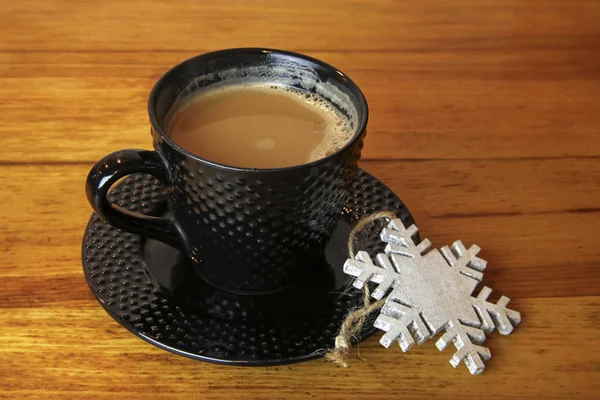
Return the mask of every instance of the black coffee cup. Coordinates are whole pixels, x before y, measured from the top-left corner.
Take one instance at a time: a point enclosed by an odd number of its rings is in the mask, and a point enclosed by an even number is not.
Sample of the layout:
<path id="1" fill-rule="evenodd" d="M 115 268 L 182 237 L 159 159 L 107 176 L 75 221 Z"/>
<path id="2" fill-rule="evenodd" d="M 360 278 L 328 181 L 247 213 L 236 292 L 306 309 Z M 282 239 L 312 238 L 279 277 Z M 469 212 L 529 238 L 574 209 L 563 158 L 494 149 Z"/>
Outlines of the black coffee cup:
<path id="1" fill-rule="evenodd" d="M 349 185 L 355 174 L 363 143 L 368 116 L 367 103 L 360 89 L 347 76 L 328 64 L 303 55 L 278 50 L 258 49 L 230 49 L 205 54 L 186 60 L 165 73 L 154 86 L 149 98 L 149 114 L 155 151 L 132 149 L 115 152 L 100 160 L 89 172 L 86 187 L 87 197 L 96 213 L 115 227 L 161 241 L 180 249 L 187 255 L 201 277 L 217 288 L 240 294 L 263 294 L 283 290 L 308 273 L 311 268 L 322 267 L 322 253 L 340 217 Z M 237 83 L 276 83 L 319 94 L 350 120 L 354 135 L 348 143 L 336 152 L 324 158 L 298 166 L 270 169 L 242 168 L 219 164 L 190 153 L 172 141 L 165 130 L 165 117 L 176 102 L 198 90 L 210 90 L 212 85 L 228 84 L 228 80 Z M 108 202 L 107 194 L 113 184 L 123 177 L 135 173 L 151 174 L 164 185 L 168 204 L 168 213 L 162 218 L 135 214 Z"/>

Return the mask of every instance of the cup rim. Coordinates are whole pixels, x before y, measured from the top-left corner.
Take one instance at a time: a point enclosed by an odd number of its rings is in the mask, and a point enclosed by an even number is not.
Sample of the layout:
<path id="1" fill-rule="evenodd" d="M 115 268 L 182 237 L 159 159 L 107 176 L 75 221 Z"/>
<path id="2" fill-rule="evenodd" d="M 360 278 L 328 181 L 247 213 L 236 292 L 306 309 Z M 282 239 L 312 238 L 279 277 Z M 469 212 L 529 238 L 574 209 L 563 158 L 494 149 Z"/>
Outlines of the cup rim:
<path id="1" fill-rule="evenodd" d="M 356 83 L 345 74 L 329 64 L 315 58 L 302 54 L 289 51 L 275 49 L 254 47 L 245 48 L 230 48 L 204 53 L 184 60 L 169 69 L 155 83 L 150 93 L 148 101 L 148 112 L 153 130 L 166 142 L 173 148 L 187 157 L 217 167 L 233 171 L 247 172 L 256 171 L 265 172 L 286 171 L 314 166 L 332 159 L 353 145 L 363 136 L 368 120 L 368 106 L 365 96 Z M 311 63 L 328 70 L 333 74 L 338 75 L 356 96 L 358 101 L 357 111 L 359 115 L 358 125 L 352 138 L 342 147 L 337 151 L 325 157 L 306 163 L 292 166 L 272 168 L 263 168 L 241 167 L 219 163 L 199 156 L 181 147 L 168 136 L 159 123 L 155 111 L 155 105 L 160 89 L 164 82 L 185 65 L 201 61 L 205 58 L 210 58 L 216 56 L 226 56 L 234 53 L 247 53 L 254 54 L 258 53 L 269 54 L 274 54 L 299 61 Z"/>

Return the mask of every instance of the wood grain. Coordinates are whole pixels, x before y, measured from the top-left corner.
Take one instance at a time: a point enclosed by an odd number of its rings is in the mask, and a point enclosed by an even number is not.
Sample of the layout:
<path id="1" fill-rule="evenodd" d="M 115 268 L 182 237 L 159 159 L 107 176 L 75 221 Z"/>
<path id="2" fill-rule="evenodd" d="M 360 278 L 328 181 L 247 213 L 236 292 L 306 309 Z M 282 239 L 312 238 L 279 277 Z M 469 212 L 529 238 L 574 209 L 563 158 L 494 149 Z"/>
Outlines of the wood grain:
<path id="1" fill-rule="evenodd" d="M 535 0 L 386 1 L 229 1 L 225 2 L 144 0 L 93 2 L 89 0 L 25 0 L 0 4 L 0 252 L 0 398 L 17 399 L 279 399 L 367 399 L 488 397 L 507 398 L 596 398 L 600 392 L 600 250 L 600 3 L 594 0 L 552 1 Z M 361 166 L 382 180 L 407 203 L 424 234 L 438 247 L 458 239 L 480 245 L 489 264 L 484 283 L 513 298 L 512 306 L 523 313 L 523 323 L 511 337 L 490 336 L 488 343 L 494 355 L 485 373 L 477 378 L 448 366 L 449 352 L 439 353 L 430 342 L 403 354 L 397 347 L 386 350 L 377 343 L 377 335 L 359 346 L 365 362 L 354 358 L 349 369 L 338 369 L 320 360 L 289 366 L 262 368 L 232 368 L 189 360 L 154 348 L 127 332 L 101 309 L 86 285 L 81 268 L 80 241 L 91 211 L 83 193 L 84 178 L 92 164 L 109 152 L 123 148 L 150 146 L 146 107 L 147 96 L 155 80 L 171 66 L 196 54 L 220 48 L 246 46 L 274 47 L 303 52 L 335 65 L 353 78 L 365 92 L 370 106 L 369 132 Z"/>
<path id="2" fill-rule="evenodd" d="M 517 54 L 501 50 L 499 55 L 470 60 L 460 63 L 466 55 L 458 53 L 409 54 L 397 52 L 371 54 L 359 51 L 350 51 L 341 53 L 316 51 L 311 54 L 335 65 L 355 79 L 364 91 L 370 104 L 369 139 L 364 150 L 364 159 L 455 159 L 600 157 L 600 148 L 595 141 L 600 130 L 600 104 L 595 100 L 600 89 L 600 83 L 590 78 L 573 50 L 548 51 L 520 61 Z M 0 162 L 95 161 L 110 151 L 127 147 L 148 147 L 147 98 L 152 85 L 164 71 L 194 53 L 135 53 L 107 53 L 0 53 L 0 95 L 12 101 L 0 104 L 6 138 L 4 152 L 0 153 Z M 28 129 L 23 129 L 22 119 L 28 119 Z M 554 60 L 552 65 L 543 64 L 545 58 Z M 542 67 L 548 75 L 538 76 Z M 88 138 L 89 142 L 81 141 L 81 136 Z M 28 151 L 34 145 L 39 151 Z M 54 101 L 58 97 L 66 101 Z"/>
<path id="3" fill-rule="evenodd" d="M 404 355 L 397 347 L 382 352 L 375 336 L 361 344 L 360 349 L 365 361 L 354 360 L 349 369 L 334 368 L 323 360 L 282 367 L 234 368 L 203 363 L 170 354 L 146 344 L 126 331 L 99 308 L 90 294 L 88 300 L 76 306 L 66 304 L 54 307 L 6 309 L 0 315 L 0 324 L 11 333 L 0 337 L 0 355 L 6 359 L 0 374 L 4 393 L 15 398 L 77 398 L 98 397 L 136 399 L 145 395 L 157 399 L 199 397 L 204 399 L 243 398 L 262 399 L 361 398 L 394 399 L 403 398 L 453 398 L 477 394 L 511 399 L 568 397 L 575 398 L 592 398 L 600 388 L 597 382 L 597 361 L 600 354 L 598 347 L 588 345 L 598 338 L 597 331 L 586 325 L 594 323 L 600 317 L 598 297 L 519 299 L 515 303 L 527 318 L 519 331 L 507 338 L 494 335 L 487 342 L 493 354 L 486 373 L 474 378 L 465 371 L 456 371 L 447 364 L 448 352 L 440 353 L 430 341 Z M 564 334 L 576 325 L 582 325 L 572 340 L 564 341 Z M 28 362 L 23 361 L 24 351 Z"/>

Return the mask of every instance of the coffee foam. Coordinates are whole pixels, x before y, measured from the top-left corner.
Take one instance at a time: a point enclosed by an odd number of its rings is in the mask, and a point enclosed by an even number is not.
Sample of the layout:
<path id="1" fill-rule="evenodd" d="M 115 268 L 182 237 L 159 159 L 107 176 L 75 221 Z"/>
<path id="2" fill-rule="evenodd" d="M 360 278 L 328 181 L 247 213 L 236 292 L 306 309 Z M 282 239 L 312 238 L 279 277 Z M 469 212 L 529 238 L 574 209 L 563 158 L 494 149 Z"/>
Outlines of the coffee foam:
<path id="1" fill-rule="evenodd" d="M 264 69 L 258 66 L 242 70 L 249 74 L 243 74 L 238 69 L 220 72 L 216 83 L 205 86 L 197 87 L 200 80 L 215 78 L 214 74 L 200 77 L 186 89 L 187 95 L 179 97 L 172 109 L 177 108 L 202 92 L 216 94 L 221 91 L 236 90 L 243 88 L 257 88 L 275 90 L 292 98 L 313 111 L 317 112 L 326 122 L 323 141 L 312 151 L 307 162 L 315 161 L 326 157 L 337 152 L 353 138 L 357 124 L 357 112 L 348 95 L 342 92 L 332 84 L 322 83 L 307 79 L 303 81 L 302 90 L 285 84 L 292 81 L 280 80 L 275 83 L 267 82 L 276 75 L 279 69 L 275 68 Z M 259 71 L 267 71 L 274 76 L 263 76 L 259 79 L 248 79 Z M 303 89 L 305 88 L 311 88 L 315 93 Z M 290 72 L 286 69 L 280 68 L 282 72 Z M 294 78 L 293 82 L 299 84 L 298 80 Z M 321 93 L 329 95 L 327 99 Z"/>
<path id="2" fill-rule="evenodd" d="M 232 68 L 200 75 L 188 84 L 174 103 L 178 104 L 198 91 L 206 91 L 234 85 L 259 85 L 285 87 L 294 90 L 298 89 L 302 94 L 313 93 L 332 105 L 342 114 L 349 123 L 350 130 L 354 135 L 358 125 L 358 112 L 350 96 L 339 88 L 340 84 L 330 79 L 323 81 L 317 73 L 308 67 L 291 60 L 279 60 L 277 64 L 271 65 L 248 66 Z"/>
<path id="3" fill-rule="evenodd" d="M 325 128 L 323 140 L 311 153 L 307 162 L 315 161 L 319 159 L 324 158 L 338 151 L 348 143 L 353 136 L 353 132 L 350 120 L 329 102 L 317 94 L 306 92 L 302 90 L 286 86 L 274 85 L 242 85 L 249 87 L 255 87 L 260 86 L 284 93 L 314 111 L 318 112 L 321 117 L 325 120 Z"/>
<path id="4" fill-rule="evenodd" d="M 353 130 L 351 126 L 351 121 L 338 110 L 329 102 L 319 95 L 294 88 L 284 86 L 268 85 L 271 89 L 280 91 L 294 97 L 300 104 L 304 104 L 312 110 L 317 111 L 326 122 L 323 141 L 313 150 L 309 157 L 310 162 L 326 157 L 338 151 L 353 138 Z"/>

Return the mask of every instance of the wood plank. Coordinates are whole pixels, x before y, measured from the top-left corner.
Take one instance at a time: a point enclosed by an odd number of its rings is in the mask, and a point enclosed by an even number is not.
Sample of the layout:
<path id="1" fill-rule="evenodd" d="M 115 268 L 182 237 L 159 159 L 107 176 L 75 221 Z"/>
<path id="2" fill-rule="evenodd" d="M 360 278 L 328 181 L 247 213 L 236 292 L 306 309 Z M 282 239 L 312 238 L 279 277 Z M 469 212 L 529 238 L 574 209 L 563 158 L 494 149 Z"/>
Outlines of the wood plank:
<path id="1" fill-rule="evenodd" d="M 519 51 L 500 50 L 467 58 L 456 52 L 426 53 L 367 53 L 356 51 L 347 53 L 315 52 L 311 54 L 340 67 L 356 80 L 363 89 L 370 104 L 371 115 L 364 157 L 370 159 L 437 159 L 585 157 L 599 157 L 600 148 L 595 144 L 600 123 L 596 117 L 600 112 L 600 59 L 590 58 L 588 49 Z M 146 110 L 147 96 L 155 80 L 171 66 L 194 54 L 190 52 L 160 53 L 29 53 L 0 53 L 0 95 L 12 101 L 0 103 L 4 149 L 0 156 L 0 162 L 95 161 L 107 152 L 126 147 L 148 147 L 150 142 Z M 555 61 L 549 65 L 545 61 L 549 58 Z"/>
<path id="2" fill-rule="evenodd" d="M 477 377 L 471 377 L 463 365 L 456 371 L 448 365 L 450 350 L 440 354 L 431 341 L 413 348 L 404 355 L 396 345 L 386 350 L 378 344 L 378 334 L 361 344 L 360 351 L 366 361 L 360 361 L 353 355 L 349 369 L 338 368 L 321 360 L 281 367 L 233 368 L 194 361 L 159 350 L 135 337 L 111 319 L 92 299 L 88 308 L 68 306 L 51 309 L 0 309 L 0 325 L 5 333 L 0 336 L 0 380 L 6 397 L 22 399 L 42 398 L 51 399 L 114 398 L 116 392 L 123 399 L 149 398 L 168 399 L 198 397 L 209 399 L 285 399 L 325 398 L 329 399 L 366 398 L 394 399 L 405 397 L 453 399 L 461 397 L 544 398 L 570 398 L 593 399 L 600 389 L 596 376 L 600 360 L 600 348 L 589 345 L 598 340 L 600 302 L 597 297 L 522 299 L 515 300 L 514 307 L 523 312 L 524 321 L 511 336 L 490 335 L 486 343 L 493 355 L 485 372 Z"/>
<path id="3" fill-rule="evenodd" d="M 442 161 L 365 163 L 365 167 L 380 178 L 401 196 L 412 211 L 424 237 L 429 237 L 438 248 L 461 238 L 466 244 L 476 243 L 483 248 L 482 256 L 490 261 L 485 283 L 509 297 L 530 297 L 586 295 L 600 295 L 600 276 L 596 267 L 600 258 L 596 241 L 600 230 L 600 211 L 597 207 L 600 196 L 599 174 L 600 164 L 597 160 L 577 160 L 570 163 L 555 160 L 539 161 L 523 161 L 517 162 L 482 161 L 461 163 Z M 44 306 L 77 302 L 86 298 L 87 289 L 83 281 L 80 263 L 80 245 L 83 231 L 91 212 L 84 195 L 84 181 L 90 165 L 50 166 L 0 166 L 0 185 L 6 189 L 0 193 L 0 204 L 6 205 L 0 212 L 3 224 L 0 228 L 0 304 L 11 303 L 17 307 L 33 305 Z M 522 171 L 528 171 L 519 183 L 515 179 Z M 571 193 L 585 192 L 586 196 L 572 196 Z"/>
<path id="4" fill-rule="evenodd" d="M 451 3 L 407 1 L 403 2 L 354 0 L 350 3 L 340 0 L 325 2 L 314 0 L 300 2 L 267 0 L 256 2 L 235 1 L 207 3 L 190 0 L 177 1 L 177 6 L 168 0 L 152 1 L 105 2 L 101 6 L 90 0 L 41 2 L 34 0 L 7 3 L 0 17 L 0 37 L 6 38 L 0 46 L 2 50 L 118 50 L 156 50 L 171 49 L 194 50 L 199 47 L 225 48 L 240 45 L 310 49 L 315 47 L 340 50 L 353 48 L 369 50 L 410 49 L 434 49 L 473 50 L 502 47 L 520 48 L 569 47 L 585 47 L 596 46 L 598 3 L 592 0 L 565 3 L 534 0 L 520 2 L 474 1 Z"/>
<path id="5" fill-rule="evenodd" d="M 437 48 L 428 51 L 404 49 L 384 51 L 371 51 L 354 48 L 343 50 L 329 50 L 316 47 L 312 49 L 300 49 L 284 48 L 291 51 L 296 50 L 327 62 L 346 72 L 362 85 L 364 79 L 375 82 L 382 81 L 388 82 L 398 78 L 428 81 L 444 81 L 455 79 L 462 81 L 490 81 L 534 80 L 538 82 L 567 80 L 589 80 L 592 84 L 599 76 L 599 59 L 590 55 L 589 48 L 556 46 L 547 48 L 516 49 L 512 47 L 479 49 L 470 50 L 467 58 L 464 52 Z M 211 46 L 196 47 L 192 50 L 171 50 L 165 49 L 155 52 L 150 52 L 133 49 L 125 51 L 88 49 L 65 51 L 20 51 L 0 50 L 0 69 L 2 78 L 29 78 L 40 77 L 71 78 L 75 77 L 84 78 L 104 77 L 109 78 L 147 78 L 156 79 L 169 68 L 184 60 L 217 49 Z"/>
<path id="6" fill-rule="evenodd" d="M 397 80 L 392 88 L 384 81 L 366 81 L 365 90 L 372 110 L 364 154 L 365 159 L 454 159 L 600 157 L 600 149 L 595 143 L 600 126 L 597 116 L 600 112 L 600 84 L 590 84 L 585 81 L 557 82 L 513 82 L 495 83 L 438 81 L 422 82 L 405 82 Z M 2 131 L 4 150 L 0 155 L 0 162 L 94 162 L 109 152 L 128 147 L 148 147 L 151 143 L 146 107 L 147 96 L 154 80 L 149 78 L 37 78 L 0 78 L 0 96 L 14 100 L 0 104 L 3 121 Z M 521 94 L 524 90 L 534 93 L 535 99 Z"/>

